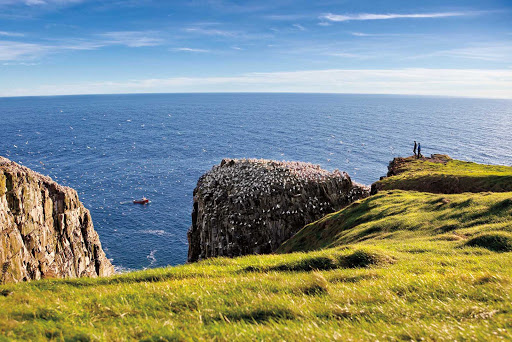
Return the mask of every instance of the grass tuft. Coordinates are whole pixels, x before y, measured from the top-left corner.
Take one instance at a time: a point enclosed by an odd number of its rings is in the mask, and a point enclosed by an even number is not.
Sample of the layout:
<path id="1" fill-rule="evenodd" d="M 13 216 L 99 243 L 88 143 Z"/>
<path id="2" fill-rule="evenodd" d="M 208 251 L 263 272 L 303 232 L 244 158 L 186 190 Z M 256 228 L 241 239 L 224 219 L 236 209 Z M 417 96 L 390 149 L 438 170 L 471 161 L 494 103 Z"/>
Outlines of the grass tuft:
<path id="1" fill-rule="evenodd" d="M 320 295 L 328 293 L 328 282 L 323 275 L 317 272 L 314 272 L 309 279 L 307 279 L 304 285 L 301 290 L 304 294 L 309 295 Z"/>

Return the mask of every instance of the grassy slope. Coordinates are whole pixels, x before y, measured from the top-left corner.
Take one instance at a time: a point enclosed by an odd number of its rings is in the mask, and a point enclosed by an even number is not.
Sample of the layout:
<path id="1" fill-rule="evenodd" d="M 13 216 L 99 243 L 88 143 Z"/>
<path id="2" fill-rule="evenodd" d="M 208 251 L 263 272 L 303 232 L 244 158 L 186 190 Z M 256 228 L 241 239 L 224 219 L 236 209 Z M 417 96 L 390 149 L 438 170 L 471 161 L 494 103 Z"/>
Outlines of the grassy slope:
<path id="1" fill-rule="evenodd" d="M 444 195 L 394 190 L 377 194 L 306 227 L 282 247 L 282 251 L 302 250 L 307 252 L 261 256 L 250 256 L 233 259 L 217 258 L 190 265 L 131 273 L 103 279 L 49 280 L 0 287 L 0 339 L 37 340 L 212 340 L 342 340 L 440 340 L 510 340 L 512 328 L 512 252 L 494 252 L 496 246 L 511 248 L 512 212 L 512 193 L 493 193 Z M 474 244 L 493 248 L 469 247 L 470 240 Z M 488 234 L 487 238 L 477 240 L 483 234 Z"/>
<path id="2" fill-rule="evenodd" d="M 367 245 L 379 244 L 389 241 L 393 244 L 403 242 L 408 239 L 421 241 L 436 240 L 467 240 L 484 232 L 512 232 L 512 193 L 490 193 L 436 194 L 408 191 L 394 190 L 379 193 L 367 199 L 354 203 L 350 206 L 338 212 L 330 214 L 304 228 L 280 247 L 279 252 L 306 251 L 360 242 Z"/>
<path id="3" fill-rule="evenodd" d="M 474 192 L 490 191 L 497 192 L 512 192 L 512 167 L 495 165 L 486 165 L 450 159 L 449 157 L 438 155 L 439 158 L 433 159 L 443 162 L 432 162 L 427 159 L 415 159 L 412 157 L 402 159 L 396 166 L 396 176 L 385 178 L 375 183 L 379 190 L 388 190 L 395 189 L 425 191 L 437 193 L 451 193 Z"/>

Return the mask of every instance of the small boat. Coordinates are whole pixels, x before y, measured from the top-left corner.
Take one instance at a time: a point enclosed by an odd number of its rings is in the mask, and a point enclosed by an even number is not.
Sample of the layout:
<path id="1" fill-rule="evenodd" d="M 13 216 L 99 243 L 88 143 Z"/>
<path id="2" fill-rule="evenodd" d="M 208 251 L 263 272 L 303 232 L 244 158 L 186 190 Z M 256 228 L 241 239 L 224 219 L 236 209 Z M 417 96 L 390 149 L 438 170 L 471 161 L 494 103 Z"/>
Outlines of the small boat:
<path id="1" fill-rule="evenodd" d="M 149 199 L 148 199 L 144 197 L 142 199 L 138 200 L 134 200 L 133 203 L 136 204 L 145 204 L 149 203 Z"/>

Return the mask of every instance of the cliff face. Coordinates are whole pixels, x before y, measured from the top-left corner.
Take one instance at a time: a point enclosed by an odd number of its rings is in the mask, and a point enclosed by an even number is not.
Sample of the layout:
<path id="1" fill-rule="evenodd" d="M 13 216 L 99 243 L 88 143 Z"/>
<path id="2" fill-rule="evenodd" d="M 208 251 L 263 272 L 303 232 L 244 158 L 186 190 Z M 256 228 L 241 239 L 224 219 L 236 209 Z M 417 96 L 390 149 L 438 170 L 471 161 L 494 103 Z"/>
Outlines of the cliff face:
<path id="1" fill-rule="evenodd" d="M 107 276 L 113 274 L 113 267 L 102 249 L 98 235 L 94 229 L 89 211 L 81 203 L 75 190 L 61 186 L 50 179 L 0 156 L 0 283 L 34 280 L 43 278 L 97 276 Z"/>
<path id="2" fill-rule="evenodd" d="M 194 193 L 194 205 L 192 215 L 192 225 L 188 233 L 189 246 L 188 261 L 191 262 L 210 257 L 221 256 L 235 257 L 241 255 L 271 253 L 305 225 L 322 217 L 326 214 L 338 210 L 354 201 L 369 196 L 369 188 L 352 182 L 348 174 L 337 171 L 331 173 L 317 166 L 308 163 L 247 159 L 238 160 L 224 159 L 220 165 L 216 166 L 200 178 Z"/>

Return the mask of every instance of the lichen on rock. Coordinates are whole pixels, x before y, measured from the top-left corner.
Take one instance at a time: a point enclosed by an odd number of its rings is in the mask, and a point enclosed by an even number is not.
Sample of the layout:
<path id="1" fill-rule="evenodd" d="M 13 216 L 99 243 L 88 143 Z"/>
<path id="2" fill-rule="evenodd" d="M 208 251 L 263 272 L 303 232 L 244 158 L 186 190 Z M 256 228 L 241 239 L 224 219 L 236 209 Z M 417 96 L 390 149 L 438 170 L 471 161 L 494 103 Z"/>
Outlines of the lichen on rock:
<path id="1" fill-rule="evenodd" d="M 89 211 L 81 203 L 75 190 L 59 185 L 49 178 L 0 156 L 0 283 L 27 281 L 45 278 L 64 278 L 106 276 L 113 274 L 114 270 L 102 249 L 98 235 L 94 229 Z"/>
<path id="2" fill-rule="evenodd" d="M 221 256 L 233 257 L 242 255 L 271 253 L 304 226 L 361 198 L 368 197 L 370 188 L 354 183 L 346 173 L 337 170 L 330 172 L 310 163 L 296 162 L 283 162 L 259 159 L 224 159 L 221 163 L 201 177 L 194 192 L 194 205 L 192 215 L 192 225 L 188 233 L 189 246 L 188 261 L 191 262 L 210 257 Z"/>

